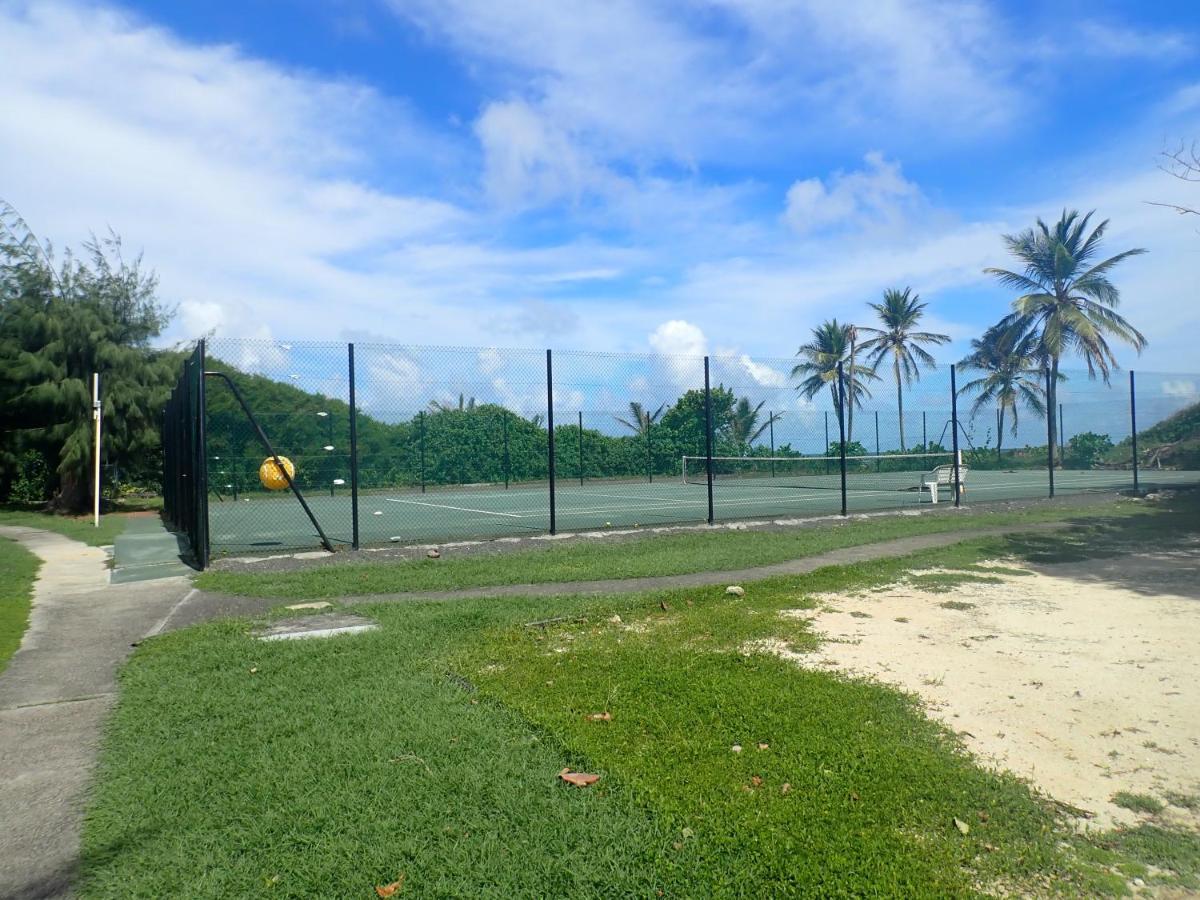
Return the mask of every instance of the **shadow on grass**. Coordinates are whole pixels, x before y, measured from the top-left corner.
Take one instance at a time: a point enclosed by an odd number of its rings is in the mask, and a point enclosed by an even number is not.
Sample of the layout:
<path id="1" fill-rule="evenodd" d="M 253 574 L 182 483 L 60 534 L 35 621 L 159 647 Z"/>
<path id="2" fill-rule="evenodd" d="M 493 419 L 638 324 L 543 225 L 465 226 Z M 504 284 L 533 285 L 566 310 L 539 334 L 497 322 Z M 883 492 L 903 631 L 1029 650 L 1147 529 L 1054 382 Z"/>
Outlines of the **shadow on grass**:
<path id="1" fill-rule="evenodd" d="M 1200 489 L 1187 489 L 1157 501 L 1148 501 L 1148 514 L 1108 519 L 1104 518 L 1079 522 L 1060 532 L 1015 534 L 1000 540 L 1005 552 L 1024 561 L 1038 571 L 1084 582 L 1105 583 L 1144 594 L 1168 593 L 1200 599 Z"/>

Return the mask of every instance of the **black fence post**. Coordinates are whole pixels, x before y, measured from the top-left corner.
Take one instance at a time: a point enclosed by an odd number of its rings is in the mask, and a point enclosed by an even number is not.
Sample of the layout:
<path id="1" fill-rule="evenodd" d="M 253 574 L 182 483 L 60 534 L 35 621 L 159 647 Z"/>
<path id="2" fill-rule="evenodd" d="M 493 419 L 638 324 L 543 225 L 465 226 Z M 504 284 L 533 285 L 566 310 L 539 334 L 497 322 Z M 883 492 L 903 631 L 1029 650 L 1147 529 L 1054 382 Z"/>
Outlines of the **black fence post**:
<path id="1" fill-rule="evenodd" d="M 199 530 L 199 561 L 201 570 L 206 569 L 210 561 L 210 549 L 208 502 L 208 463 L 206 433 L 206 400 L 204 375 L 206 367 L 206 342 L 202 339 L 198 342 L 197 357 L 197 405 L 198 465 L 196 469 L 195 487 L 198 499 L 197 507 Z"/>
<path id="2" fill-rule="evenodd" d="M 583 426 L 582 411 L 578 412 L 578 426 L 579 430 L 578 439 L 579 471 L 579 481 L 581 488 L 584 484 L 584 460 L 583 437 Z"/>
<path id="3" fill-rule="evenodd" d="M 961 498 L 962 488 L 960 466 L 959 441 L 959 426 L 957 414 L 957 399 L 956 366 L 952 364 L 950 369 L 951 383 L 951 418 L 954 488 L 954 503 L 957 508 L 961 505 Z"/>
<path id="4" fill-rule="evenodd" d="M 418 414 L 419 432 L 419 474 L 421 491 L 424 495 L 426 491 L 425 456 L 425 442 L 426 432 L 425 419 L 426 415 L 423 410 Z"/>
<path id="5" fill-rule="evenodd" d="M 509 414 L 506 408 L 502 416 L 503 452 L 504 478 L 504 484 L 506 491 L 509 487 L 510 479 L 510 454 L 508 428 L 508 420 Z"/>
<path id="6" fill-rule="evenodd" d="M 1063 409 L 1063 404 L 1059 402 L 1058 411 L 1058 421 L 1057 444 L 1060 448 L 1065 445 L 1064 416 Z"/>
<path id="7" fill-rule="evenodd" d="M 1055 442 L 1054 409 L 1046 409 L 1047 428 L 1048 476 L 1049 498 L 1055 498 L 1055 482 L 1054 473 L 1056 450 Z M 1052 396 L 1052 375 L 1051 368 L 1046 367 L 1046 397 Z"/>
<path id="8" fill-rule="evenodd" d="M 548 424 L 548 473 L 549 495 L 549 531 L 552 536 L 556 533 L 556 472 L 553 391 L 552 360 L 552 351 L 547 348 L 546 353 L 547 418 Z"/>
<path id="9" fill-rule="evenodd" d="M 709 357 L 704 356 L 705 414 L 706 481 L 707 485 L 707 522 L 711 525 L 714 521 L 713 480 L 713 463 L 712 440 L 713 435 L 710 375 L 710 362 Z"/>
<path id="10" fill-rule="evenodd" d="M 1133 487 L 1135 492 L 1139 491 L 1139 469 L 1137 435 L 1136 398 L 1135 373 L 1131 369 L 1130 374 L 1130 405 L 1131 427 L 1131 457 L 1133 477 Z"/>
<path id="11" fill-rule="evenodd" d="M 922 410 L 922 443 L 925 453 L 929 453 L 929 447 L 927 437 L 927 413 Z"/>
<path id="12" fill-rule="evenodd" d="M 349 406 L 350 477 L 351 481 L 351 504 L 352 548 L 356 550 L 360 548 L 359 517 L 359 485 L 357 427 L 355 347 L 355 346 L 352 341 L 348 346 Z"/>
<path id="13" fill-rule="evenodd" d="M 841 515 L 846 516 L 848 512 L 847 491 L 847 471 L 845 413 L 846 406 L 845 389 L 846 388 L 843 363 L 839 360 L 837 369 L 838 385 L 838 392 L 837 396 L 838 404 L 837 414 L 839 430 L 840 495 L 841 499 Z"/>

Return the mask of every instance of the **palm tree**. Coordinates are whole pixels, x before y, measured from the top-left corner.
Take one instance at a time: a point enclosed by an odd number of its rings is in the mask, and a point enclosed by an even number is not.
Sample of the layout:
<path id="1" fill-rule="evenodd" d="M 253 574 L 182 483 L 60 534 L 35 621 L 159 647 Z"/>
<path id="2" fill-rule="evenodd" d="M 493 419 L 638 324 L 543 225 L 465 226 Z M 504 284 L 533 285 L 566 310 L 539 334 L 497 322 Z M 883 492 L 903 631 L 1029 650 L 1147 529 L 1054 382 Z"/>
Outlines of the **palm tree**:
<path id="1" fill-rule="evenodd" d="M 767 420 L 759 426 L 758 421 L 764 401 L 752 407 L 749 398 L 741 397 L 734 407 L 730 424 L 730 436 L 738 447 L 744 450 L 749 448 L 773 423 L 778 421 L 782 418 L 782 414 L 770 413 Z"/>
<path id="2" fill-rule="evenodd" d="M 986 374 L 962 385 L 958 392 L 961 396 L 979 393 L 972 407 L 972 416 L 994 402 L 998 415 L 997 462 L 1001 460 L 1003 432 L 1006 414 L 1011 414 L 1011 434 L 1016 437 L 1019 421 L 1018 409 L 1021 403 L 1041 417 L 1046 415 L 1044 379 L 1037 355 L 1036 335 L 1030 332 L 1018 337 L 1012 330 L 998 325 L 987 330 L 981 339 L 971 339 L 972 352 L 959 364 L 965 368 L 980 370 Z"/>
<path id="3" fill-rule="evenodd" d="M 638 402 L 632 400 L 629 404 L 629 420 L 614 416 L 615 421 L 631 430 L 634 434 L 639 436 L 647 434 L 651 426 L 657 422 L 666 407 L 665 403 L 652 413 Z"/>
<path id="4" fill-rule="evenodd" d="M 1105 220 L 1087 233 L 1094 210 L 1081 217 L 1077 211 L 1063 211 L 1059 221 L 1050 227 L 1039 218 L 1035 227 L 1003 238 L 1009 250 L 1024 266 L 1023 274 L 993 267 L 983 270 L 997 277 L 1003 285 L 1024 292 L 1013 303 L 1013 312 L 999 323 L 1017 335 L 1034 335 L 1036 357 L 1049 369 L 1047 408 L 1052 411 L 1057 408 L 1057 386 L 1061 356 L 1072 351 L 1082 355 L 1093 379 L 1098 370 L 1106 383 L 1117 362 L 1107 340 L 1113 337 L 1141 352 L 1147 344 L 1145 337 L 1115 310 L 1120 300 L 1119 291 L 1107 276 L 1116 265 L 1127 258 L 1147 252 L 1139 247 L 1093 263 L 1110 220 Z M 1058 446 L 1055 416 L 1048 416 L 1050 446 Z"/>
<path id="5" fill-rule="evenodd" d="M 460 393 L 458 400 L 457 406 L 437 400 L 431 400 L 428 405 L 429 410 L 434 413 L 457 411 L 461 411 L 472 412 L 476 407 L 476 397 L 466 398 L 464 394 Z"/>
<path id="6" fill-rule="evenodd" d="M 841 424 L 844 406 L 849 413 L 848 420 L 852 429 L 852 408 L 856 405 L 861 407 L 863 398 L 871 396 L 865 381 L 872 379 L 878 380 L 878 376 L 869 368 L 855 364 L 851 351 L 853 326 L 840 324 L 833 318 L 812 331 L 813 339 L 800 347 L 796 355 L 803 361 L 792 367 L 791 376 L 801 380 L 796 389 L 807 399 L 811 399 L 828 386 L 832 396 L 835 412 Z M 843 364 L 848 402 L 844 404 L 838 381 L 838 363 Z M 847 429 L 847 442 L 853 439 L 852 430 Z"/>
<path id="7" fill-rule="evenodd" d="M 912 331 L 923 316 L 927 304 L 920 301 L 919 295 L 913 293 L 909 286 L 902 291 L 894 289 L 885 290 L 882 303 L 869 304 L 876 312 L 884 328 L 862 327 L 862 331 L 875 336 L 862 344 L 860 349 L 868 353 L 872 362 L 872 371 L 876 371 L 885 358 L 891 357 L 897 392 L 900 443 L 902 452 L 906 449 L 904 428 L 903 387 L 920 378 L 920 363 L 931 369 L 935 367 L 935 359 L 920 344 L 940 345 L 949 342 L 950 337 L 946 334 Z"/>

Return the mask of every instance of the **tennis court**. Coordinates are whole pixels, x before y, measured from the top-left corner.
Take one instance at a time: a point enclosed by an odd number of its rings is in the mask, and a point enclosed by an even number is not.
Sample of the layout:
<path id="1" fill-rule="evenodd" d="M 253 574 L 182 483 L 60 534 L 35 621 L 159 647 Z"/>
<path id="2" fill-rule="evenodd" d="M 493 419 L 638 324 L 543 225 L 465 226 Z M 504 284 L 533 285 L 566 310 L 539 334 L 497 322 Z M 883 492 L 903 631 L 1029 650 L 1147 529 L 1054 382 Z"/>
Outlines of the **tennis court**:
<path id="1" fill-rule="evenodd" d="M 363 545 L 485 539 L 547 534 L 550 529 L 549 490 L 545 482 L 532 484 L 462 486 L 449 488 L 365 492 L 360 495 L 360 540 Z M 708 509 L 707 488 L 702 482 L 687 483 L 680 477 L 652 482 L 624 480 L 558 481 L 555 493 L 556 529 L 558 533 L 706 522 Z M 839 514 L 842 505 L 837 473 L 796 476 L 777 472 L 777 476 L 714 477 L 713 502 L 715 520 L 800 518 Z M 214 553 L 267 552 L 273 549 L 313 548 L 319 544 L 313 528 L 295 497 L 289 493 L 238 500 L 209 498 L 209 530 Z M 929 493 L 918 491 L 919 475 L 909 472 L 851 472 L 848 477 L 847 504 L 849 513 L 930 507 Z M 1041 469 L 1002 471 L 972 470 L 966 477 L 965 503 L 1046 497 L 1048 473 Z M 351 497 L 346 495 L 305 495 L 310 507 L 333 544 L 349 545 L 352 536 Z M 1054 475 L 1058 494 L 1132 488 L 1132 472 L 1124 470 L 1059 470 Z M 1142 473 L 1142 488 L 1200 483 L 1200 472 L 1156 470 Z M 953 502 L 953 489 L 943 489 L 938 499 L 944 504 Z"/>

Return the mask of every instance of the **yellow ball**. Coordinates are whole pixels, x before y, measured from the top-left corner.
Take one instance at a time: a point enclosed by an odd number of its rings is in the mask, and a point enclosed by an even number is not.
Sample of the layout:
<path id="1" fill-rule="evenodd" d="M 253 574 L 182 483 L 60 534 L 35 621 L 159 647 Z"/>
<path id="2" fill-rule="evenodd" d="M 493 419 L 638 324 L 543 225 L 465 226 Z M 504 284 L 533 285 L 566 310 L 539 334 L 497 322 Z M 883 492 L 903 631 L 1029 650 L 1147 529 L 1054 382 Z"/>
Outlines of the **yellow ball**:
<path id="1" fill-rule="evenodd" d="M 279 456 L 279 459 L 287 475 L 287 479 L 274 458 L 270 457 L 264 460 L 259 469 L 259 475 L 262 485 L 269 490 L 281 490 L 288 487 L 288 478 L 295 478 L 295 467 L 288 457 Z"/>

